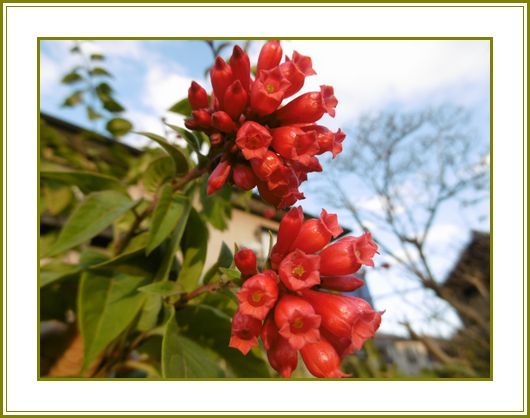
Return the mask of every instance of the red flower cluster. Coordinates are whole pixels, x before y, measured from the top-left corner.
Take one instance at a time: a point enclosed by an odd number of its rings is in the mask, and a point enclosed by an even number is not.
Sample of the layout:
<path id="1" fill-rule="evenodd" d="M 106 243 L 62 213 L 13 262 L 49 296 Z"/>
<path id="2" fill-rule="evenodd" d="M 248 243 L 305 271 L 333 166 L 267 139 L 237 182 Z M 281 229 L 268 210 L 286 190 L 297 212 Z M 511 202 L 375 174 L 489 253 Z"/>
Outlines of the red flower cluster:
<path id="1" fill-rule="evenodd" d="M 208 180 L 208 194 L 215 192 L 229 179 L 238 187 L 244 190 L 250 190 L 257 186 L 261 196 L 264 200 L 279 208 L 287 207 L 304 198 L 298 187 L 306 179 L 309 172 L 323 171 L 316 156 L 329 151 L 335 156 L 342 151 L 342 142 L 346 136 L 340 129 L 334 133 L 325 127 L 315 123 L 326 113 L 334 117 L 337 103 L 332 86 L 321 86 L 320 91 L 302 94 L 280 108 L 282 101 L 300 91 L 304 84 L 305 77 L 316 74 L 312 67 L 311 58 L 295 52 L 282 63 L 282 49 L 279 41 L 269 41 L 263 47 L 259 56 L 255 78 L 252 78 L 249 57 L 239 46 L 235 46 L 228 64 L 219 56 L 210 72 L 213 91 L 210 99 L 204 88 L 193 81 L 189 89 L 188 96 L 193 116 L 184 122 L 189 129 L 203 131 L 209 135 L 212 147 L 212 155 L 217 156 L 216 164 Z"/>
<path id="2" fill-rule="evenodd" d="M 382 312 L 377 312 L 363 299 L 325 291 L 321 289 L 350 293 L 364 284 L 353 275 L 362 265 L 373 266 L 372 258 L 377 252 L 377 246 L 368 232 L 359 237 L 346 237 L 329 243 L 343 232 L 335 215 L 322 210 L 320 218 L 305 221 L 301 207 L 291 209 L 283 218 L 280 224 L 277 242 L 273 247 L 270 262 L 272 268 L 258 273 L 255 254 L 250 249 L 242 249 L 235 255 L 235 262 L 245 281 L 237 294 L 239 308 L 233 319 L 230 346 L 238 349 L 244 354 L 258 344 L 258 336 L 262 339 L 271 366 L 284 377 L 290 377 L 297 364 L 299 350 L 306 366 L 314 376 L 324 378 L 347 376 L 340 370 L 340 362 L 342 357 L 362 348 L 364 341 L 373 337 L 380 324 Z"/>

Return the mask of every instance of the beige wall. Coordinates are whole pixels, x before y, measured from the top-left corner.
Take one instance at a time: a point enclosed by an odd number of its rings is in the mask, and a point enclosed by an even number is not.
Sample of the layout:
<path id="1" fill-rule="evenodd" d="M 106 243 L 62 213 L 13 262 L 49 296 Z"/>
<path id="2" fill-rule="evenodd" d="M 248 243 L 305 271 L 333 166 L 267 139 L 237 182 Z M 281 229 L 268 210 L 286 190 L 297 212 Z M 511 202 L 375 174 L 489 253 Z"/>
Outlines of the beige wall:
<path id="1" fill-rule="evenodd" d="M 232 214 L 232 218 L 229 223 L 227 230 L 223 231 L 218 230 L 209 225 L 210 238 L 208 246 L 205 270 L 215 262 L 218 256 L 223 241 L 233 250 L 235 242 L 241 247 L 246 247 L 250 248 L 256 252 L 258 257 L 265 257 L 268 250 L 269 241 L 267 231 L 262 231 L 269 229 L 275 233 L 278 229 L 279 223 L 233 207 Z"/>

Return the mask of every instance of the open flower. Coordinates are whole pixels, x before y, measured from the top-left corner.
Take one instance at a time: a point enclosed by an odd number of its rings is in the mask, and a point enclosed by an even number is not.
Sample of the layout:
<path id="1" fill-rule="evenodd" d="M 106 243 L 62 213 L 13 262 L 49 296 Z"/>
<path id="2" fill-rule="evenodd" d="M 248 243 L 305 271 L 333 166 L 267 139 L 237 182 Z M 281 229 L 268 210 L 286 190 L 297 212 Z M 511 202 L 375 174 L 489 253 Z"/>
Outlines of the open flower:
<path id="1" fill-rule="evenodd" d="M 258 345 L 257 337 L 259 336 L 262 324 L 259 320 L 253 317 L 245 315 L 238 311 L 232 320 L 232 331 L 229 346 L 238 349 L 245 355 L 249 352 L 251 348 Z"/>
<path id="2" fill-rule="evenodd" d="M 262 320 L 266 317 L 269 311 L 274 305 L 278 297 L 278 286 L 276 280 L 267 274 L 257 274 L 245 281 L 245 282 L 237 294 L 237 297 L 240 303 L 240 311 L 244 314 Z"/>
<path id="3" fill-rule="evenodd" d="M 319 255 L 309 255 L 300 250 L 295 250 L 286 256 L 281 262 L 279 266 L 279 275 L 281 280 L 286 287 L 291 290 L 297 291 L 302 289 L 311 287 L 320 283 L 320 275 L 319 271 L 320 259 Z"/>

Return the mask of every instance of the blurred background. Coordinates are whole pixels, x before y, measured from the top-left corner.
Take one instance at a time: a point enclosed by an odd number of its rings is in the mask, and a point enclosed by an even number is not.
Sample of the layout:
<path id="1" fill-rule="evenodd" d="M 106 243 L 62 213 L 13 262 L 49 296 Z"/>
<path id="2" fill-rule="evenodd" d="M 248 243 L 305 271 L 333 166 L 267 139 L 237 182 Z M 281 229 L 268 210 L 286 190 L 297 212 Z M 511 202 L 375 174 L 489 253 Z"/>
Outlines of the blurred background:
<path id="1" fill-rule="evenodd" d="M 347 135 L 343 152 L 334 160 L 323 160 L 324 172 L 311 174 L 302 189 L 307 199 L 300 202 L 308 216 L 318 215 L 322 207 L 337 213 L 344 228 L 355 236 L 369 229 L 380 246 L 375 269 L 359 272 L 368 284 L 355 293 L 385 312 L 379 333 L 359 355 L 347 358 L 345 368 L 356 377 L 396 378 L 417 377 L 490 377 L 490 52 L 489 41 L 427 40 L 329 40 L 301 41 L 282 41 L 285 55 L 295 50 L 311 57 L 320 82 L 332 85 L 339 102 L 336 117 L 322 122 L 331 129 L 341 128 Z M 210 89 L 207 74 L 216 54 L 229 57 L 234 41 L 54 41 L 40 41 L 41 168 L 62 166 L 119 173 L 133 177 L 146 168 L 138 164 L 138 173 L 128 172 L 128 159 L 141 159 L 141 150 L 149 146 L 146 139 L 131 131 L 148 131 L 179 141 L 163 122 L 183 126 L 182 102 L 193 79 Z M 269 231 L 276 232 L 281 214 L 251 195 L 231 196 L 231 205 L 213 208 L 206 268 L 215 262 L 223 242 L 249 247 L 265 258 L 269 242 Z M 72 309 L 67 294 L 74 291 L 64 283 L 59 287 L 45 286 L 41 291 L 41 349 L 41 374 L 60 374 L 61 335 L 67 333 Z M 47 183 L 41 197 L 41 246 L 53 241 L 75 199 L 75 190 Z M 246 48 L 254 64 L 263 41 L 237 41 Z M 111 237 L 104 234 L 95 238 L 91 245 L 106 245 Z M 303 91 L 318 89 L 317 81 L 309 77 Z"/>

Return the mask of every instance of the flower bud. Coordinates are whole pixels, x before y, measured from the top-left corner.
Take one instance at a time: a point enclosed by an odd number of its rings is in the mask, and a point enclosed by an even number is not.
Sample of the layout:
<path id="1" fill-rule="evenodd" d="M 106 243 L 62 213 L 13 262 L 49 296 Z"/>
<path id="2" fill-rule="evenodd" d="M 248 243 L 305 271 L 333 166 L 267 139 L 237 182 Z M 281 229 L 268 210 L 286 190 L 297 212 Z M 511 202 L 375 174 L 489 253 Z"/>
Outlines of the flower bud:
<path id="1" fill-rule="evenodd" d="M 242 164 L 238 164 L 234 167 L 233 174 L 233 180 L 235 185 L 241 189 L 247 191 L 252 189 L 256 186 L 257 182 L 256 176 L 251 168 L 246 165 Z"/>
<path id="2" fill-rule="evenodd" d="M 221 161 L 211 173 L 208 179 L 207 190 L 207 194 L 210 195 L 218 190 L 223 186 L 227 179 L 230 173 L 231 168 L 230 164 L 226 161 Z"/>
<path id="3" fill-rule="evenodd" d="M 292 373 L 297 368 L 298 359 L 297 350 L 294 349 L 285 338 L 279 336 L 276 342 L 267 352 L 267 357 L 272 368 L 276 370 L 283 378 L 290 378 Z"/>
<path id="4" fill-rule="evenodd" d="M 240 249 L 235 255 L 234 260 L 235 264 L 241 273 L 243 277 L 247 277 L 255 275 L 257 272 L 257 261 L 255 253 L 251 250 L 247 248 Z"/>
<path id="5" fill-rule="evenodd" d="M 304 123 L 312 123 L 318 120 L 326 113 L 333 117 L 335 116 L 335 108 L 338 102 L 334 95 L 332 86 L 321 86 L 321 91 L 306 93 L 296 98 L 274 113 L 274 117 L 283 124 Z"/>
<path id="6" fill-rule="evenodd" d="M 227 113 L 223 111 L 218 111 L 213 113 L 211 117 L 212 126 L 216 129 L 224 133 L 229 133 L 234 132 L 237 128 L 231 117 Z"/>
<path id="7" fill-rule="evenodd" d="M 340 371 L 340 357 L 331 344 L 326 339 L 322 338 L 318 342 L 306 344 L 301 350 L 301 355 L 306 366 L 310 373 L 319 378 L 340 378 L 350 376 Z"/>
<path id="8" fill-rule="evenodd" d="M 274 305 L 278 297 L 278 286 L 276 280 L 267 274 L 260 273 L 253 276 L 244 282 L 243 286 L 241 288 L 237 293 L 237 297 L 240 303 L 240 310 L 243 314 L 251 316 L 261 320 L 265 318 L 270 310 Z"/>
<path id="9" fill-rule="evenodd" d="M 232 84 L 234 80 L 232 70 L 230 66 L 219 56 L 218 56 L 215 61 L 214 65 L 210 71 L 210 76 L 214 94 L 217 99 L 222 107 L 223 103 L 222 100 L 224 97 L 225 92 L 230 84 Z"/>
<path id="10" fill-rule="evenodd" d="M 192 81 L 191 85 L 188 91 L 188 100 L 192 109 L 196 110 L 208 107 L 208 95 L 205 89 L 198 84 L 194 81 Z"/>
<path id="11" fill-rule="evenodd" d="M 320 337 L 319 330 L 321 319 L 315 312 L 311 304 L 298 296 L 288 295 L 284 295 L 280 300 L 277 305 L 274 312 L 274 317 L 275 323 L 279 330 L 279 334 L 286 339 L 293 348 L 297 350 L 301 348 L 308 343 L 312 343 L 318 341 Z"/>
<path id="12" fill-rule="evenodd" d="M 225 111 L 232 119 L 237 121 L 241 114 L 245 109 L 247 104 L 248 98 L 248 94 L 244 89 L 240 81 L 236 80 L 228 87 L 225 93 L 223 102 Z"/>
<path id="13" fill-rule="evenodd" d="M 295 250 L 287 255 L 281 262 L 279 266 L 279 275 L 282 282 L 288 289 L 295 291 L 311 287 L 320 283 L 320 276 L 319 269 L 320 259 L 319 255 L 308 255 L 299 250 Z"/>
<path id="14" fill-rule="evenodd" d="M 304 219 L 302 208 L 300 206 L 290 209 L 283 217 L 280 223 L 276 243 L 273 248 L 271 256 L 273 264 L 279 265 L 280 261 L 289 250 L 292 244 L 299 232 Z"/>
<path id="15" fill-rule="evenodd" d="M 255 158 L 260 158 L 264 157 L 272 139 L 268 129 L 256 122 L 248 121 L 241 126 L 237 132 L 236 143 L 241 150 L 244 157 L 248 160 Z"/>
<path id="16" fill-rule="evenodd" d="M 283 52 L 279 40 L 270 40 L 264 44 L 260 52 L 258 60 L 257 69 L 258 74 L 263 70 L 268 70 L 272 68 L 277 66 L 280 62 L 282 57 Z"/>
<path id="17" fill-rule="evenodd" d="M 333 290 L 341 292 L 352 292 L 364 285 L 364 282 L 352 275 L 347 276 L 321 276 L 321 282 L 320 286 L 325 289 Z"/>
<path id="18" fill-rule="evenodd" d="M 261 71 L 252 85 L 250 96 L 250 106 L 253 111 L 260 116 L 269 115 L 277 109 L 283 100 L 285 93 L 290 84 L 284 77 L 278 67 L 273 69 Z"/>
<path id="19" fill-rule="evenodd" d="M 250 159 L 251 166 L 255 174 L 262 180 L 266 180 L 277 168 L 283 164 L 279 156 L 268 149 L 261 158 Z"/>
<path id="20" fill-rule="evenodd" d="M 325 247 L 328 244 L 332 237 L 336 237 L 342 233 L 343 229 L 339 226 L 337 216 L 336 214 L 328 214 L 324 208 L 320 214 L 320 219 L 310 219 L 303 224 L 298 235 L 291 246 L 291 249 L 299 249 L 310 254 L 318 251 Z"/>
<path id="21" fill-rule="evenodd" d="M 372 259 L 377 251 L 377 246 L 371 237 L 371 233 L 367 232 L 360 237 L 345 237 L 333 243 L 320 252 L 321 261 L 320 270 L 322 275 L 327 276 L 342 275 L 346 275 L 354 273 L 359 270 L 362 264 L 369 266 L 375 266 Z"/>
<path id="22" fill-rule="evenodd" d="M 250 61 L 248 56 L 246 52 L 237 45 L 234 47 L 232 55 L 229 61 L 229 64 L 232 70 L 233 76 L 235 80 L 239 80 L 243 88 L 247 91 L 249 90 L 250 82 Z"/>
<path id="23" fill-rule="evenodd" d="M 269 315 L 264 322 L 263 326 L 261 330 L 261 338 L 263 342 L 264 347 L 266 350 L 270 350 L 272 346 L 276 344 L 279 336 L 277 327 L 275 323 L 272 315 Z"/>
<path id="24" fill-rule="evenodd" d="M 232 320 L 232 328 L 229 346 L 240 350 L 245 355 L 249 352 L 251 348 L 258 345 L 257 337 L 259 336 L 261 329 L 261 321 L 255 318 L 243 314 L 239 311 L 237 311 Z"/>
<path id="25" fill-rule="evenodd" d="M 192 111 L 192 117 L 196 122 L 199 127 L 207 129 L 207 128 L 211 127 L 211 116 L 209 112 L 205 110 L 201 109 L 200 110 L 196 110 Z"/>

